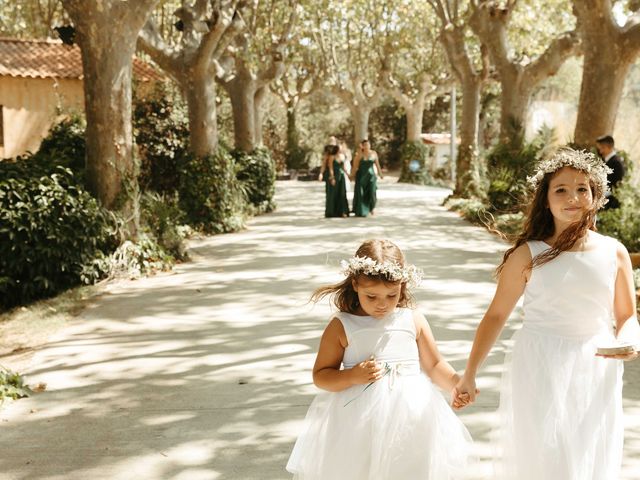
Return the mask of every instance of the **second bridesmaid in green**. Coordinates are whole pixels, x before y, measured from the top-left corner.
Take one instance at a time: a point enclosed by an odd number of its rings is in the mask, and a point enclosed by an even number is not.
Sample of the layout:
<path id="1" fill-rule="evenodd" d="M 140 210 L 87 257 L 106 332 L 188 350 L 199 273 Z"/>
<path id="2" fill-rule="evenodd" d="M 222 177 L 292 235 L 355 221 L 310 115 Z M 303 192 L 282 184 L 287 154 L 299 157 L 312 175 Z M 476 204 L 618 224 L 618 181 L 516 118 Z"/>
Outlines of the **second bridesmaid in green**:
<path id="1" fill-rule="evenodd" d="M 325 205 L 325 217 L 347 217 L 349 214 L 349 208 L 346 190 L 346 182 L 349 180 L 344 171 L 344 167 L 343 163 L 337 156 L 340 148 L 336 145 L 327 145 L 324 150 L 323 161 L 319 178 L 325 181 L 326 202 Z"/>
<path id="2" fill-rule="evenodd" d="M 356 216 L 365 217 L 370 214 L 373 216 L 377 201 L 377 179 L 378 173 L 382 180 L 382 171 L 379 162 L 377 153 L 371 149 L 369 141 L 366 139 L 361 142 L 360 148 L 356 154 L 352 168 L 352 179 L 355 178 L 355 182 L 353 204 L 353 211 Z"/>

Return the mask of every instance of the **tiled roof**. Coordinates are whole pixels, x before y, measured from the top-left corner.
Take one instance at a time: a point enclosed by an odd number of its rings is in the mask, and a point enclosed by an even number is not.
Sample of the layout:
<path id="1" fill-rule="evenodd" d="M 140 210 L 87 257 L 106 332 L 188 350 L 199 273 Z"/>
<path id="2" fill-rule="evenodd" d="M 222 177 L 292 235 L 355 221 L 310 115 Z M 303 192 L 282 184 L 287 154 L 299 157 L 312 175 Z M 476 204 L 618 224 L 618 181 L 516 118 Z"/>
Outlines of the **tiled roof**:
<path id="1" fill-rule="evenodd" d="M 25 40 L 0 38 L 0 76 L 26 77 L 37 78 L 69 78 L 82 79 L 83 75 L 81 55 L 78 45 L 68 46 L 57 40 Z M 141 81 L 157 80 L 163 77 L 148 64 L 134 57 L 133 68 L 134 77 Z"/>

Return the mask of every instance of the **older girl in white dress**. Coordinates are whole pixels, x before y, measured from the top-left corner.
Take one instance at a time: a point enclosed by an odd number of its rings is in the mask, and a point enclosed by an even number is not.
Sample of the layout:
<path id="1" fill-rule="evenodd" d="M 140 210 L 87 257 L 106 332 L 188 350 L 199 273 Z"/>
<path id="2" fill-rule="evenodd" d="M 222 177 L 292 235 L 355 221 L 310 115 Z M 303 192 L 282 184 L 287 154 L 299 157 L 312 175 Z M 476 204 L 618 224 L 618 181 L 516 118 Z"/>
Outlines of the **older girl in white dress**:
<path id="1" fill-rule="evenodd" d="M 638 356 L 632 347 L 629 353 L 607 357 L 597 355 L 598 347 L 626 339 L 636 343 L 639 336 L 630 258 L 624 246 L 616 240 L 594 232 L 596 212 L 605 202 L 607 168 L 594 154 L 565 148 L 540 164 L 535 175 L 530 179 L 535 187 L 535 193 L 523 231 L 512 248 L 507 251 L 498 269 L 499 279 L 494 299 L 478 327 L 464 376 L 456 388 L 475 401 L 475 376 L 520 297 L 524 294 L 524 320 L 522 328 L 516 333 L 514 345 L 503 380 L 500 408 L 502 419 L 500 445 L 502 456 L 497 465 L 497 478 L 513 480 L 615 480 L 619 478 L 623 444 L 622 382 L 623 360 L 630 360 Z"/>

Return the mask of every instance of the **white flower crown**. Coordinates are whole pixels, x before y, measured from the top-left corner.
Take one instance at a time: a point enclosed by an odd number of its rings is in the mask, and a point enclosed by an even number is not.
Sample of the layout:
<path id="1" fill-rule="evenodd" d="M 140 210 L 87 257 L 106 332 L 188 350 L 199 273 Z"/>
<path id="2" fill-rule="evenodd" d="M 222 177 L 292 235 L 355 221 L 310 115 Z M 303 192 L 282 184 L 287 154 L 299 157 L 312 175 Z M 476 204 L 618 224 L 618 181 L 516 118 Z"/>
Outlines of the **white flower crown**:
<path id="1" fill-rule="evenodd" d="M 422 271 L 413 265 L 408 265 L 402 266 L 397 263 L 388 261 L 380 263 L 369 257 L 361 257 L 355 256 L 347 260 L 341 260 L 342 272 L 347 276 L 355 276 L 360 274 L 376 276 L 378 275 L 383 276 L 391 281 L 406 283 L 411 287 L 419 285 L 422 278 Z"/>
<path id="2" fill-rule="evenodd" d="M 526 178 L 535 191 L 545 174 L 554 172 L 566 166 L 585 172 L 593 181 L 601 187 L 601 192 L 600 196 L 593 199 L 598 209 L 603 207 L 607 201 L 605 194 L 608 190 L 607 178 L 607 174 L 613 171 L 600 159 L 593 153 L 582 150 L 567 149 L 560 149 L 550 158 L 539 162 L 533 175 Z"/>

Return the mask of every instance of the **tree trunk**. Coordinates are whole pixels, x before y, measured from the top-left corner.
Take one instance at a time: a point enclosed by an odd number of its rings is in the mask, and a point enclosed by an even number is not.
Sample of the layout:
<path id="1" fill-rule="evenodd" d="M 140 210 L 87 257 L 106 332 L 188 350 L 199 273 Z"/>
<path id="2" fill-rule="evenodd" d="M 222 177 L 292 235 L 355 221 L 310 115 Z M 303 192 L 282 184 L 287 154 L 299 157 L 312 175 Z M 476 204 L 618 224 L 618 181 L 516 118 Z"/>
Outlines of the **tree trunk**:
<path id="1" fill-rule="evenodd" d="M 239 76 L 225 85 L 231 102 L 234 125 L 234 132 L 235 148 L 241 151 L 249 153 L 256 149 L 255 120 L 255 96 L 256 90 L 251 81 L 245 82 L 239 81 Z"/>
<path id="2" fill-rule="evenodd" d="M 63 0 L 63 5 L 75 24 L 77 41 L 80 47 L 83 65 L 86 121 L 86 175 L 88 187 L 106 208 L 121 211 L 127 223 L 128 234 L 132 239 L 137 236 L 139 219 L 137 171 L 132 148 L 133 143 L 131 106 L 132 96 L 131 84 L 132 70 L 132 60 L 138 35 L 158 0 L 139 0 L 135 3 L 113 2 L 102 0 L 91 2 L 82 2 L 78 0 Z"/>
<path id="3" fill-rule="evenodd" d="M 625 59 L 618 45 L 607 35 L 591 34 L 596 38 L 585 38 L 584 63 L 577 119 L 574 135 L 575 144 L 585 147 L 592 147 L 596 138 L 602 135 L 613 134 L 616 116 L 628 72 L 632 62 Z"/>
<path id="4" fill-rule="evenodd" d="M 264 86 L 255 91 L 254 102 L 254 107 L 255 111 L 254 116 L 254 141 L 256 149 L 264 145 L 263 136 L 264 108 L 264 103 L 266 98 L 267 88 L 268 87 Z"/>
<path id="5" fill-rule="evenodd" d="M 136 181 L 136 170 L 132 153 L 131 94 L 132 58 L 135 42 L 129 42 L 124 35 L 111 31 L 102 38 L 94 37 L 88 40 L 92 47 L 82 49 L 85 99 L 87 155 L 86 162 L 88 187 L 107 209 L 118 209 L 125 198 L 129 196 L 125 190 L 132 188 Z M 107 33 L 96 29 L 95 33 Z M 126 203 L 131 202 L 128 197 Z"/>
<path id="6" fill-rule="evenodd" d="M 356 105 L 351 108 L 354 124 L 354 138 L 356 147 L 360 145 L 361 141 L 368 138 L 368 126 L 371 109 L 367 106 Z"/>
<path id="7" fill-rule="evenodd" d="M 575 143 L 584 147 L 591 147 L 597 138 L 602 135 L 613 134 L 616 117 L 626 78 L 630 67 L 630 63 L 609 64 L 602 61 L 605 57 L 598 57 L 596 61 L 588 62 L 585 54 L 584 68 L 582 82 L 576 126 L 574 134 Z M 593 92 L 598 92 L 594 96 Z"/>
<path id="8" fill-rule="evenodd" d="M 421 142 L 422 125 L 424 113 L 424 102 L 417 101 L 409 108 L 405 106 L 405 110 L 407 121 L 407 135 L 406 142 Z"/>
<path id="9" fill-rule="evenodd" d="M 218 144 L 217 113 L 217 108 L 215 103 L 216 93 L 215 77 L 205 72 L 189 72 L 192 74 L 184 78 L 183 87 L 188 107 L 190 142 L 190 149 L 197 157 L 202 157 L 216 151 Z"/>
<path id="10" fill-rule="evenodd" d="M 456 169 L 457 173 L 456 182 L 454 193 L 457 196 L 468 196 L 471 194 L 479 194 L 474 189 L 470 182 L 474 162 L 478 161 L 478 147 L 477 143 L 478 139 L 480 104 L 480 93 L 482 81 L 479 77 L 477 80 L 471 79 L 462 83 L 462 112 L 460 126 L 460 144 L 456 160 Z"/>
<path id="11" fill-rule="evenodd" d="M 286 147 L 287 157 L 288 157 L 299 148 L 299 134 L 297 128 L 297 102 L 292 98 L 287 104 L 286 119 L 287 119 L 286 142 Z"/>
<path id="12" fill-rule="evenodd" d="M 519 144 L 524 138 L 523 134 L 526 120 L 526 116 L 532 93 L 532 88 L 523 81 L 523 75 L 519 72 L 513 75 L 504 75 L 501 79 L 502 90 L 501 99 L 500 138 L 501 143 L 513 143 L 514 141 Z"/>

